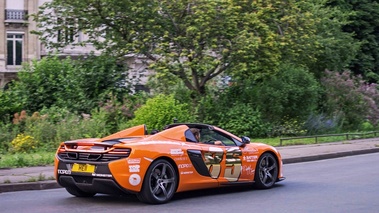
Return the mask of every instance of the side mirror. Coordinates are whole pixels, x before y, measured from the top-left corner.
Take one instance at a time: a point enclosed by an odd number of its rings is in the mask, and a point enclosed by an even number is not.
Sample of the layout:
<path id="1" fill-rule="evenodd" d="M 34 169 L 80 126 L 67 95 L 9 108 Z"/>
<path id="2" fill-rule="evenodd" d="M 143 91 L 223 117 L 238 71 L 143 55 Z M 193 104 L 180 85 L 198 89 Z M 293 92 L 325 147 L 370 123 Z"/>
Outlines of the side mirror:
<path id="1" fill-rule="evenodd" d="M 242 136 L 241 139 L 243 144 L 249 144 L 251 142 L 250 138 L 246 136 Z"/>

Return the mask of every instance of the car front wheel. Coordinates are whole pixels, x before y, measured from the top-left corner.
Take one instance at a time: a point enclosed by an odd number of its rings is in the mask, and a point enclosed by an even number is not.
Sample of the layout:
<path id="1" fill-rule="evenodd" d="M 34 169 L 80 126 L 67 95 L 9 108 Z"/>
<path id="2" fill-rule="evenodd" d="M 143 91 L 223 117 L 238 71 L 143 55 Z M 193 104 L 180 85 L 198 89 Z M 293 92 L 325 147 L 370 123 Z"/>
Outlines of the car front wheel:
<path id="1" fill-rule="evenodd" d="M 173 196 L 176 190 L 178 182 L 178 177 L 175 169 L 169 161 L 161 159 L 152 163 L 148 169 L 144 179 L 141 192 L 137 196 L 140 201 L 147 203 L 156 204 L 160 204 L 168 202 Z"/>
<path id="2" fill-rule="evenodd" d="M 255 179 L 255 183 L 254 185 L 256 188 L 265 189 L 271 188 L 275 183 L 277 179 L 278 173 L 278 164 L 276 158 L 270 153 L 264 153 L 259 159 L 257 164 L 256 166 Z"/>

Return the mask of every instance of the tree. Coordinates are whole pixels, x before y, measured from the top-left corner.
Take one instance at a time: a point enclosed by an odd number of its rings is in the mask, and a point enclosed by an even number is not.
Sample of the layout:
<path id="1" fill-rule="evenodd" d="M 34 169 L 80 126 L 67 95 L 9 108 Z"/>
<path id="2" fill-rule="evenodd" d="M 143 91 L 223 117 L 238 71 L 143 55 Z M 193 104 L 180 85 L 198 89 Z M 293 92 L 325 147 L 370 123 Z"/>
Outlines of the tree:
<path id="1" fill-rule="evenodd" d="M 372 82 L 379 82 L 379 2 L 376 0 L 345 1 L 338 0 L 329 0 L 328 4 L 335 7 L 352 14 L 352 15 L 348 17 L 348 22 L 341 27 L 344 32 L 352 33 L 354 35 L 355 43 L 360 43 L 361 45 L 358 50 L 357 54 L 353 61 L 349 64 L 348 68 L 356 75 L 361 75 Z"/>
<path id="2" fill-rule="evenodd" d="M 310 1 L 298 1 L 297 4 L 303 13 L 297 16 L 293 15 L 285 20 L 291 24 L 296 26 L 288 32 L 284 36 L 288 37 L 289 42 L 283 48 L 284 61 L 294 64 L 299 67 L 303 66 L 307 67 L 309 71 L 313 72 L 318 79 L 324 74 L 325 69 L 334 70 L 341 70 L 348 67 L 350 62 L 355 59 L 360 46 L 360 42 L 353 39 L 353 32 L 345 32 L 341 30 L 343 26 L 349 23 L 349 19 L 353 14 L 349 11 L 342 10 L 337 7 L 330 7 L 325 0 L 312 0 Z M 292 31 L 294 28 L 295 32 Z"/>
<path id="3" fill-rule="evenodd" d="M 322 46 L 335 41 L 325 40 L 320 45 L 317 27 L 321 26 L 330 20 L 327 12 L 323 13 L 324 17 L 318 17 L 313 12 L 325 9 L 319 6 L 309 11 L 307 6 L 312 6 L 312 1 L 306 1 L 306 6 L 294 0 L 284 1 L 277 0 L 271 1 L 219 0 L 199 0 L 195 1 L 185 0 L 172 1 L 168 0 L 143 0 L 139 1 L 121 0 L 55 0 L 41 6 L 39 12 L 33 16 L 41 30 L 37 33 L 46 47 L 57 48 L 72 44 L 72 39 L 61 39 L 71 37 L 81 31 L 86 33 L 89 37 L 89 41 L 109 55 L 125 56 L 131 54 L 144 55 L 149 59 L 150 67 L 157 73 L 157 77 L 180 79 L 190 90 L 201 95 L 206 95 L 206 84 L 217 76 L 227 73 L 236 79 L 250 77 L 256 79 L 275 73 L 282 57 L 286 55 L 286 60 L 305 61 L 311 59 L 316 64 L 315 56 L 324 55 Z M 323 1 L 317 1 L 317 5 L 323 5 Z M 334 43 L 330 48 L 339 47 Z M 75 43 L 80 46 L 84 43 Z M 333 33 L 334 28 L 328 32 Z"/>

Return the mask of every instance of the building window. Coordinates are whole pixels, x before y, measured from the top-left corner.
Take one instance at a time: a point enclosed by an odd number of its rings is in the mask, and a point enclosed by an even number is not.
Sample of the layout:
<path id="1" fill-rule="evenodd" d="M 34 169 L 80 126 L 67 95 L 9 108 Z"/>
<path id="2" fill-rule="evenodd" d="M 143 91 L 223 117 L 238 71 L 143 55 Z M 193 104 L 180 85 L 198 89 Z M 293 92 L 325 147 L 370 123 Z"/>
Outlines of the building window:
<path id="1" fill-rule="evenodd" d="M 5 20 L 27 20 L 27 11 L 25 10 L 18 10 L 10 9 L 6 9 L 5 12 Z"/>
<path id="2" fill-rule="evenodd" d="M 73 42 L 74 40 L 74 27 L 75 23 L 73 19 L 64 19 L 58 18 L 58 25 L 60 25 L 64 26 L 63 30 L 61 29 L 58 30 L 57 34 L 57 38 L 58 42 L 67 42 L 65 43 Z"/>
<path id="3" fill-rule="evenodd" d="M 7 65 L 21 65 L 22 61 L 23 49 L 23 34 L 9 33 L 7 35 Z"/>

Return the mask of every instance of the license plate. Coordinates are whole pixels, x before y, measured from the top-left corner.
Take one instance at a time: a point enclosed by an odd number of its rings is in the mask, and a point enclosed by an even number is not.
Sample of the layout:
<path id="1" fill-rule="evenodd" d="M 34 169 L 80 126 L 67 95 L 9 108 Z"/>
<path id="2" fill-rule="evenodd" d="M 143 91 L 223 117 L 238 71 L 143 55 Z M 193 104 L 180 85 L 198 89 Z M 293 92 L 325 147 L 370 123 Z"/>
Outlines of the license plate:
<path id="1" fill-rule="evenodd" d="M 85 164 L 80 164 L 74 163 L 72 169 L 73 172 L 81 172 L 94 173 L 95 169 L 95 165 Z"/>

